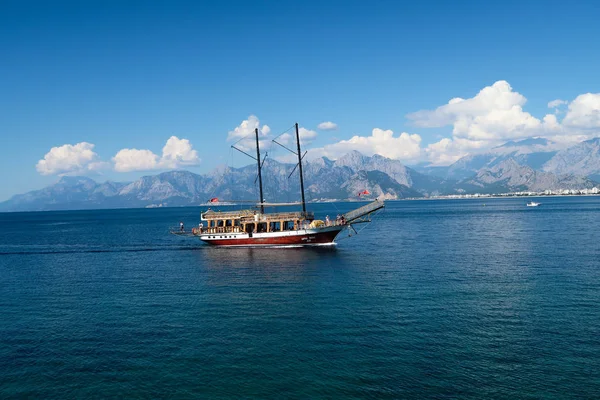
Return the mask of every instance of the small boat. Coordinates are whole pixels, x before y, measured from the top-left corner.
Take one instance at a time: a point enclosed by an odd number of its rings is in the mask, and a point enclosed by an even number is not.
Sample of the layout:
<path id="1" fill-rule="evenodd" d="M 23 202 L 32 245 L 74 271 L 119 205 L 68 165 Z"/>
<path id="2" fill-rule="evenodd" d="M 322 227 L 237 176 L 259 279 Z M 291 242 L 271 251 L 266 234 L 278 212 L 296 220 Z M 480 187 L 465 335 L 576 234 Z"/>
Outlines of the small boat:
<path id="1" fill-rule="evenodd" d="M 527 207 L 536 207 L 542 204 L 540 203 L 539 203 L 531 201 L 526 204 Z"/>
<path id="2" fill-rule="evenodd" d="M 303 155 L 301 151 L 298 124 L 295 124 L 297 151 L 293 151 L 273 140 L 273 142 L 283 147 L 298 157 L 297 167 L 300 177 L 301 203 L 294 203 L 278 204 L 265 202 L 263 196 L 261 161 L 259 142 L 258 129 L 255 129 L 256 145 L 256 158 L 232 145 L 233 148 L 257 161 L 259 190 L 260 196 L 256 209 L 248 209 L 236 211 L 216 211 L 209 209 L 201 213 L 199 228 L 194 228 L 191 234 L 207 244 L 221 246 L 300 246 L 333 245 L 339 234 L 345 230 L 351 230 L 357 233 L 353 226 L 354 224 L 367 223 L 371 221 L 370 217 L 385 207 L 384 201 L 378 199 L 342 215 L 334 221 L 316 219 L 313 212 L 307 211 L 304 190 L 304 184 L 302 162 Z M 265 212 L 265 207 L 298 204 L 302 206 L 302 211 L 290 212 Z M 174 235 L 182 232 L 172 231 Z M 185 236 L 190 235 L 184 231 Z"/>

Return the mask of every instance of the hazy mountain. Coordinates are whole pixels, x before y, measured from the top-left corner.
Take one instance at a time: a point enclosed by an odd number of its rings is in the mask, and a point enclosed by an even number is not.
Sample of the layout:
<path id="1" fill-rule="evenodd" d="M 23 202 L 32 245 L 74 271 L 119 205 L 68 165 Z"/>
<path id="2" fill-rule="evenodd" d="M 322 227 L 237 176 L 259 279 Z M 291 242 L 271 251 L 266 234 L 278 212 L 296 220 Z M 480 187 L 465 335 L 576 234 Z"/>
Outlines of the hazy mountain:
<path id="1" fill-rule="evenodd" d="M 555 174 L 539 171 L 527 165 L 524 158 L 537 154 L 515 149 L 521 142 L 514 143 L 510 142 L 502 150 L 494 149 L 495 153 L 465 157 L 450 167 L 448 175 L 459 177 L 465 171 L 469 171 L 468 178 L 459 180 L 446 179 L 431 175 L 422 174 L 398 161 L 375 155 L 370 157 L 354 151 L 334 161 L 324 157 L 305 163 L 304 168 L 306 201 L 320 201 L 330 199 L 357 199 L 359 191 L 368 190 L 371 198 L 380 197 L 391 199 L 460 193 L 478 192 L 496 193 L 519 190 L 537 190 L 593 187 L 594 181 L 571 174 Z M 63 177 L 55 184 L 43 189 L 16 196 L 0 205 L 1 211 L 15 211 L 158 206 L 179 206 L 205 204 L 210 198 L 217 197 L 222 201 L 255 201 L 259 198 L 256 166 L 252 164 L 241 168 L 219 166 L 206 175 L 200 175 L 185 171 L 174 171 L 143 177 L 131 183 L 104 182 L 100 184 L 86 177 Z M 263 166 L 263 198 L 270 202 L 295 202 L 300 200 L 299 175 L 294 165 L 267 159 Z M 588 141 L 579 151 L 563 152 L 552 157 L 556 166 L 579 165 L 581 170 L 592 171 L 598 149 L 598 142 Z M 527 146 L 545 146 L 541 141 L 527 143 Z M 579 164 L 572 159 L 579 156 L 587 161 Z M 545 165 L 551 165 L 548 160 Z"/>
<path id="2" fill-rule="evenodd" d="M 380 171 L 369 171 L 361 170 L 349 178 L 342 186 L 347 192 L 355 197 L 363 190 L 367 190 L 375 197 L 389 199 L 399 199 L 411 197 L 422 197 L 422 194 L 404 185 L 400 184 L 385 173 Z"/>
<path id="3" fill-rule="evenodd" d="M 370 157 L 362 155 L 359 151 L 352 151 L 334 162 L 333 167 L 349 167 L 353 172 L 364 171 L 378 171 L 383 172 L 398 183 L 414 190 L 422 195 L 426 195 L 446 193 L 452 192 L 454 181 L 449 181 L 440 177 L 421 173 L 411 168 L 406 166 L 397 160 L 392 160 L 377 154 Z"/>
<path id="4" fill-rule="evenodd" d="M 520 191 L 542 191 L 548 189 L 552 190 L 563 189 L 573 189 L 592 188 L 597 184 L 585 177 L 576 176 L 567 174 L 557 175 L 545 172 L 537 171 L 530 167 L 519 164 L 513 159 L 508 159 L 500 162 L 492 167 L 479 170 L 477 174 L 472 178 L 463 182 L 464 184 L 482 188 L 479 192 L 488 193 L 494 193 Z"/>
<path id="5" fill-rule="evenodd" d="M 432 176 L 441 178 L 445 178 L 448 176 L 448 172 L 449 166 L 441 166 L 433 165 L 427 162 L 423 162 L 409 167 L 417 172 L 427 176 Z"/>
<path id="6" fill-rule="evenodd" d="M 348 167 L 354 171 L 380 171 L 385 173 L 398 183 L 410 187 L 412 187 L 411 170 L 397 160 L 392 160 L 376 154 L 371 157 L 365 156 L 357 151 L 352 151 L 334 162 L 333 166 L 340 167 Z"/>
<path id="7" fill-rule="evenodd" d="M 545 162 L 541 168 L 543 171 L 550 172 L 557 174 L 565 174 L 565 173 L 578 175 L 595 177 L 600 176 L 600 138 L 596 138 L 591 140 L 585 141 L 564 150 L 559 151 L 550 159 Z"/>
<path id="8" fill-rule="evenodd" d="M 107 182 L 100 185 L 93 180 L 85 177 L 62 177 L 57 183 L 40 190 L 33 191 L 23 194 L 14 196 L 9 200 L 0 204 L 0 210 L 7 210 L 11 211 L 26 210 L 69 209 L 100 207 L 108 197 L 113 196 L 124 184 L 113 182 Z"/>
<path id="9" fill-rule="evenodd" d="M 528 166 L 534 169 L 539 169 L 558 152 L 559 145 L 546 139 L 540 138 L 532 138 L 519 141 L 510 141 L 500 146 L 498 146 L 485 153 L 471 154 L 463 157 L 444 169 L 436 169 L 432 170 L 436 175 L 444 177 L 448 179 L 463 180 L 473 177 L 480 169 L 488 169 L 507 160 L 514 160 L 519 164 Z M 422 167 L 420 171 L 425 170 L 432 167 Z"/>
<path id="10" fill-rule="evenodd" d="M 86 177 L 63 177 L 55 184 L 43 189 L 16 196 L 0 205 L 1 210 L 12 211 L 159 206 L 177 206 L 201 204 L 216 196 L 223 201 L 255 201 L 258 197 L 256 166 L 252 164 L 241 168 L 218 167 L 206 175 L 200 175 L 185 171 L 171 171 L 152 176 L 145 176 L 133 182 L 127 183 L 105 182 L 100 184 Z M 358 192 L 367 189 L 375 196 L 390 198 L 418 197 L 423 195 L 408 187 L 415 181 L 420 182 L 429 179 L 405 167 L 402 163 L 379 156 L 365 157 L 358 152 L 354 152 L 334 162 L 326 158 L 316 159 L 304 165 L 306 201 L 329 199 L 356 199 Z M 292 173 L 296 165 L 281 163 L 268 158 L 263 165 L 263 195 L 266 201 L 281 202 L 294 202 L 300 200 L 299 176 L 297 170 Z"/>

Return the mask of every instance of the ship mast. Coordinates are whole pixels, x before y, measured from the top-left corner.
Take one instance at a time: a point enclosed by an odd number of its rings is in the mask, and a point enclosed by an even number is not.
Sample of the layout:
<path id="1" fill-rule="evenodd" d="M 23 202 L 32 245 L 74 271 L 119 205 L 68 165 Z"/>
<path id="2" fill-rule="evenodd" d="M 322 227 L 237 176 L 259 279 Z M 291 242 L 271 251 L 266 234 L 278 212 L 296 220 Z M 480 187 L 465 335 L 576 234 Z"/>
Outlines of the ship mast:
<path id="1" fill-rule="evenodd" d="M 264 214 L 264 202 L 263 193 L 262 178 L 261 169 L 262 167 L 260 157 L 259 141 L 259 137 L 258 128 L 255 128 L 256 144 L 256 158 L 250 154 L 243 150 L 242 150 L 234 145 L 230 147 L 234 149 L 257 161 L 258 170 L 259 190 L 260 197 L 259 201 L 260 207 L 260 212 Z M 241 140 L 244 138 L 240 139 Z M 264 163 L 264 158 L 263 161 Z M 256 179 L 255 182 L 256 184 Z"/>
<path id="2" fill-rule="evenodd" d="M 259 202 L 260 206 L 260 210 L 264 215 L 264 204 L 262 180 L 261 169 L 260 153 L 259 146 L 259 135 L 258 128 L 255 128 L 256 144 L 257 157 L 256 157 L 258 168 L 258 173 L 259 187 L 260 197 Z M 296 130 L 298 129 L 296 124 Z"/>
<path id="3" fill-rule="evenodd" d="M 300 180 L 301 191 L 302 201 L 302 210 L 305 215 L 306 213 L 306 208 L 304 188 L 303 174 L 302 163 L 302 159 L 300 143 L 299 134 L 299 130 L 298 123 L 295 123 L 295 127 L 297 143 L 297 151 L 298 161 Z M 259 169 L 259 173 L 260 175 L 260 171 Z"/>
<path id="4" fill-rule="evenodd" d="M 300 180 L 302 204 L 302 210 L 304 215 L 306 215 L 306 205 L 304 189 L 304 185 L 302 164 L 302 160 L 306 154 L 306 151 L 303 155 L 301 152 L 300 140 L 299 135 L 299 127 L 297 122 L 294 126 L 295 127 L 297 146 L 297 153 L 284 145 L 274 140 L 283 134 L 280 135 L 274 139 L 272 141 L 298 157 L 298 163 L 293 169 L 288 178 L 295 172 L 296 168 L 299 168 Z"/>

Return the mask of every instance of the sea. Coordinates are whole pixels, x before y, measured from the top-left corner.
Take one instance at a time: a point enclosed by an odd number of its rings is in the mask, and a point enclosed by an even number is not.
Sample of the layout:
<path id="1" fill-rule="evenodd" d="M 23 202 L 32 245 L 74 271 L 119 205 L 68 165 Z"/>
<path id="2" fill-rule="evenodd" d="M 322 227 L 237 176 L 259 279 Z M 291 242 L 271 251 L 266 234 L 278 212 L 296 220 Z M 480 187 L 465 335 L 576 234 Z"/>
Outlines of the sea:
<path id="1" fill-rule="evenodd" d="M 68 398 L 345 399 L 453 398 L 486 399 L 600 398 L 600 197 L 542 197 L 540 207 L 525 207 L 530 198 L 392 201 L 372 221 L 341 237 L 336 246 L 313 248 L 215 248 L 193 238 L 170 235 L 168 230 L 183 221 L 186 227 L 197 226 L 202 207 L 11 213 L 0 214 L 0 398 L 64 399 Z M 322 203 L 309 205 L 320 218 L 346 212 L 360 203 Z"/>

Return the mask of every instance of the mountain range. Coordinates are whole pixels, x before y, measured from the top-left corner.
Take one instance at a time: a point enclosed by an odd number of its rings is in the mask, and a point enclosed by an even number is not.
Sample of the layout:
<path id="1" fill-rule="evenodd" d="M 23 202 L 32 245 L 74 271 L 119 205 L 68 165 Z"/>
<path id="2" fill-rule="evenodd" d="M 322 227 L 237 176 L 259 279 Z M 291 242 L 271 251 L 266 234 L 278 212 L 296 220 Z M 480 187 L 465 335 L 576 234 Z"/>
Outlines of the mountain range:
<path id="1" fill-rule="evenodd" d="M 517 142 L 512 141 L 484 153 L 465 156 L 446 168 L 422 164 L 411 168 L 398 161 L 378 155 L 366 156 L 356 150 L 334 160 L 323 157 L 304 163 L 305 190 L 307 201 L 358 199 L 358 193 L 368 189 L 373 198 L 399 199 L 461 193 L 497 193 L 532 190 L 582 189 L 597 186 L 600 179 L 600 138 L 595 138 L 561 150 L 558 145 L 545 139 L 528 139 Z M 227 202 L 258 200 L 255 164 L 240 168 L 221 166 L 207 174 L 201 175 L 186 171 L 172 171 L 144 177 L 130 183 L 110 182 L 99 183 L 87 177 L 75 176 L 63 176 L 57 183 L 42 189 L 15 196 L 0 204 L 0 211 L 23 211 L 199 205 L 214 197 Z M 271 202 L 294 202 L 300 199 L 299 180 L 297 171 L 290 176 L 295 166 L 267 158 L 263 166 L 264 200 Z"/>

